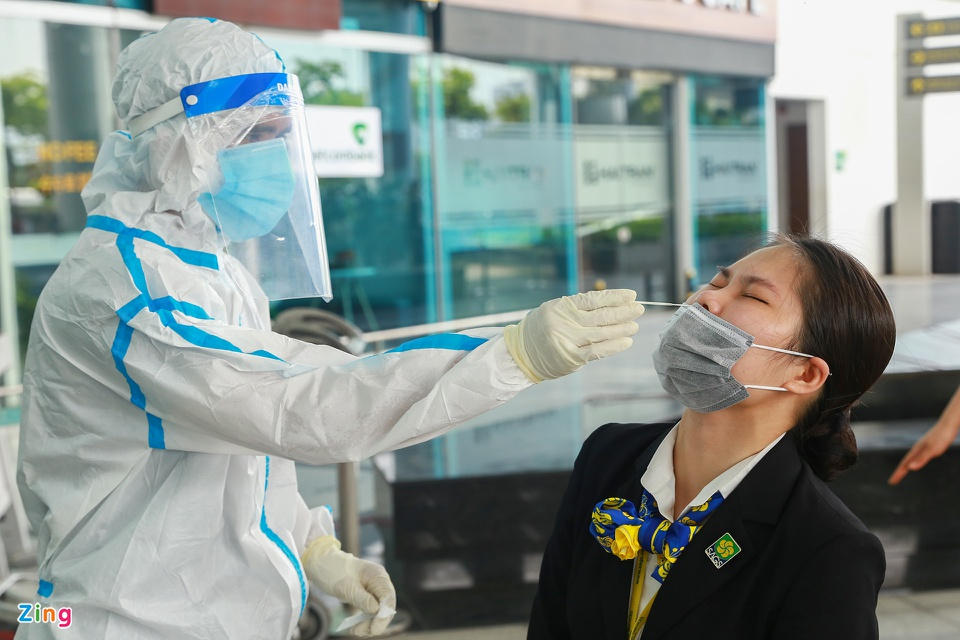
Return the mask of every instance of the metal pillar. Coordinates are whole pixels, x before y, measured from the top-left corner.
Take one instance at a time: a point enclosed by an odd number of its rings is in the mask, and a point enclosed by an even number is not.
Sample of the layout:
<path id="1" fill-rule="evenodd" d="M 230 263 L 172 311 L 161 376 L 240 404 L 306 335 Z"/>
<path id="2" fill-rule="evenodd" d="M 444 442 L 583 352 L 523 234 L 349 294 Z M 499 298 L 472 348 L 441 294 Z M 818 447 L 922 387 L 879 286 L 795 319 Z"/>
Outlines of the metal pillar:
<path id="1" fill-rule="evenodd" d="M 924 196 L 923 96 L 908 96 L 906 91 L 907 85 L 906 53 L 908 21 L 923 18 L 918 14 L 906 14 L 897 16 L 897 29 L 896 120 L 897 197 L 893 208 L 892 235 L 893 273 L 900 275 L 926 275 L 931 273 L 932 266 L 931 251 L 931 218 L 928 204 Z"/>

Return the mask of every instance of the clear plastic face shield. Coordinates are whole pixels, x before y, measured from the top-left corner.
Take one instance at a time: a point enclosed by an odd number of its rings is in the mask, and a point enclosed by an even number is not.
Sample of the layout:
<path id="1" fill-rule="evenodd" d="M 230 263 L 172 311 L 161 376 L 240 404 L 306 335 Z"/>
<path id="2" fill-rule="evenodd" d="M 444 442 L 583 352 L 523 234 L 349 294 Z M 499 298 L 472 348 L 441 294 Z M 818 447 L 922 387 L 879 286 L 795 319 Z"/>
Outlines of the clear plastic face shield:
<path id="1" fill-rule="evenodd" d="M 180 91 L 180 99 L 192 133 L 201 152 L 200 164 L 209 177 L 209 186 L 198 198 L 199 205 L 215 222 L 229 253 L 244 264 L 271 300 L 306 297 L 332 298 L 318 184 L 305 123 L 304 106 L 298 78 L 286 73 L 260 73 L 222 78 L 185 87 Z"/>

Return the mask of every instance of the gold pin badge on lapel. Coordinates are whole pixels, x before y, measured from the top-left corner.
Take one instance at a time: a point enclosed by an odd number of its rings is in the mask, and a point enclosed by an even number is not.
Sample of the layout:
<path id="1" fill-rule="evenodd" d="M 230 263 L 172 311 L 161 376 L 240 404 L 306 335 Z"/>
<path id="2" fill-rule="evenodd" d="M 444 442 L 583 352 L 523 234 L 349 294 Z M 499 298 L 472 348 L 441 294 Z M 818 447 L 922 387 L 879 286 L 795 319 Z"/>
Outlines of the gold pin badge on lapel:
<path id="1" fill-rule="evenodd" d="M 712 545 L 704 551 L 716 568 L 721 568 L 741 551 L 741 548 L 729 533 L 725 533 Z"/>

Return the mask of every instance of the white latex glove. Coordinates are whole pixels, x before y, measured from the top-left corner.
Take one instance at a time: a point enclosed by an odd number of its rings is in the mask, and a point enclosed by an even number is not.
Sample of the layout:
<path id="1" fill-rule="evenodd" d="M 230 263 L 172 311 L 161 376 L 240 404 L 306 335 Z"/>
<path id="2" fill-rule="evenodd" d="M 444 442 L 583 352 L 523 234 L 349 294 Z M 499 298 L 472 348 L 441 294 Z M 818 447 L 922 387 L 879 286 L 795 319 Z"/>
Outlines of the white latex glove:
<path id="1" fill-rule="evenodd" d="M 637 332 L 638 326 L 633 320 L 644 313 L 644 307 L 635 301 L 636 292 L 627 288 L 582 293 L 548 301 L 532 311 L 518 324 L 504 327 L 504 339 L 509 352 L 525 375 L 535 383 L 573 373 L 586 363 L 623 351 L 632 344 L 631 336 Z"/>
<path id="2" fill-rule="evenodd" d="M 374 636 L 383 633 L 392 618 L 396 608 L 396 594 L 395 589 L 385 569 L 381 565 L 360 559 L 340 550 L 340 542 L 332 536 L 320 536 L 311 542 L 302 556 L 302 560 L 307 579 L 326 593 L 356 607 L 372 617 L 362 621 L 350 628 L 350 634 L 360 637 Z"/>

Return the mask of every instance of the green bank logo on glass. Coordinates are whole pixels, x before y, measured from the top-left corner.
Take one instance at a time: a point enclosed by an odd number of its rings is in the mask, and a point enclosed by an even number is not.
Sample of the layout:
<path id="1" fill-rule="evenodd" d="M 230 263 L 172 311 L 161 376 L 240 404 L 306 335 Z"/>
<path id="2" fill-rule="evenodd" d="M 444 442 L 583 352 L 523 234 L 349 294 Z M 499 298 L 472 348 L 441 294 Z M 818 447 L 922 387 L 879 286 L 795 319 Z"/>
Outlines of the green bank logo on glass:
<path id="1" fill-rule="evenodd" d="M 729 533 L 724 533 L 716 542 L 704 551 L 717 569 L 722 568 L 727 562 L 740 553 L 741 548 Z"/>
<path id="2" fill-rule="evenodd" d="M 353 125 L 352 130 L 353 136 L 356 141 L 358 145 L 363 146 L 366 141 L 366 131 L 367 127 L 366 123 L 360 122 Z"/>

